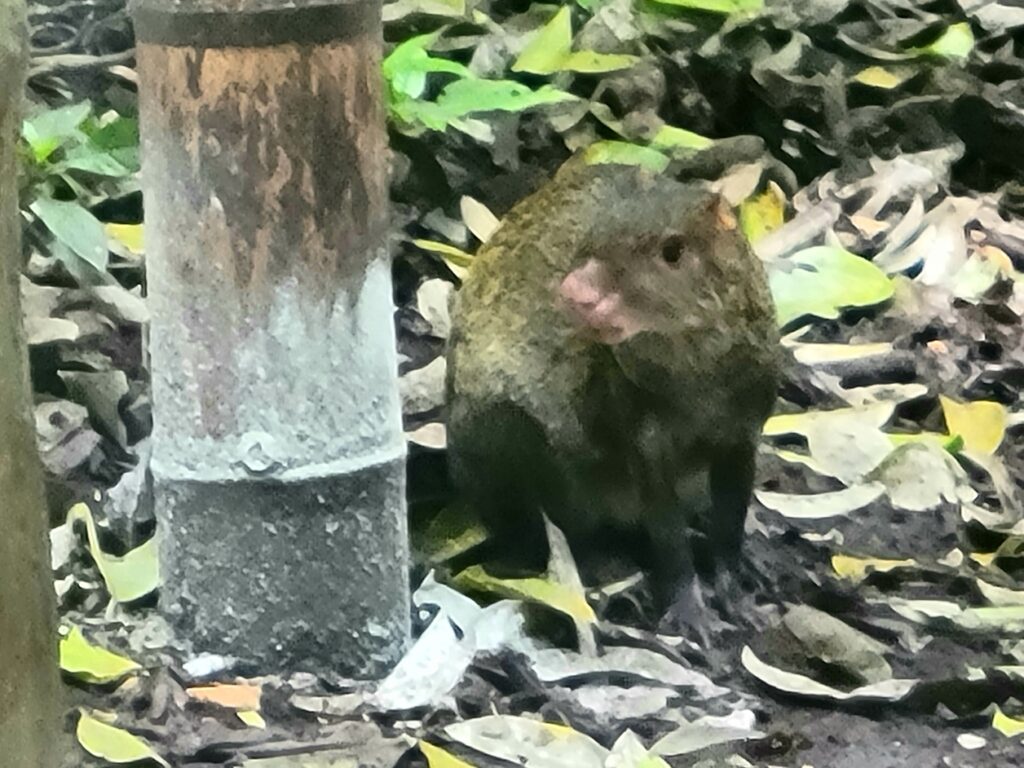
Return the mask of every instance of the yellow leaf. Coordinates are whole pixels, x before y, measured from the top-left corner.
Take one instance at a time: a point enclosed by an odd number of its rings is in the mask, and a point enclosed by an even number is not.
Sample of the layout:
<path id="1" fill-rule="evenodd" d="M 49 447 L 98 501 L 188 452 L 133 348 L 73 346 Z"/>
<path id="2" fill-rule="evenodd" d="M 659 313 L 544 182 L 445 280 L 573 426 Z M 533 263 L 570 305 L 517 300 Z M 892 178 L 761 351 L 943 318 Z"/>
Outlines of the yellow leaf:
<path id="1" fill-rule="evenodd" d="M 453 580 L 456 585 L 462 588 L 480 590 L 544 605 L 567 615 L 575 620 L 589 622 L 596 621 L 596 616 L 584 596 L 564 585 L 555 583 L 542 577 L 510 579 L 503 579 L 489 575 L 480 565 L 473 565 L 460 572 Z"/>
<path id="2" fill-rule="evenodd" d="M 144 253 L 144 229 L 142 224 L 121 224 L 107 223 L 103 226 L 109 239 L 113 240 L 135 255 L 140 255 Z"/>
<path id="3" fill-rule="evenodd" d="M 90 552 L 103 578 L 109 593 L 116 602 L 123 603 L 134 601 L 154 591 L 160 584 L 157 545 L 155 537 L 148 540 L 138 547 L 119 557 L 105 553 L 100 547 L 95 523 L 88 505 L 81 503 L 75 505 L 68 511 L 67 520 L 70 525 L 79 520 L 85 522 Z"/>
<path id="4" fill-rule="evenodd" d="M 166 768 L 170 768 L 169 764 L 144 740 L 124 730 L 108 724 L 83 711 L 76 727 L 76 736 L 80 744 L 89 754 L 111 763 L 120 764 L 132 763 L 144 760 L 151 760 Z"/>
<path id="5" fill-rule="evenodd" d="M 896 74 L 891 71 L 879 66 L 872 66 L 858 72 L 854 77 L 854 80 L 865 85 L 888 90 L 894 89 L 907 80 L 907 78 Z"/>
<path id="6" fill-rule="evenodd" d="M 142 668 L 138 663 L 128 658 L 121 656 L 89 642 L 84 636 L 80 628 L 74 625 L 68 634 L 60 640 L 59 649 L 60 666 L 62 670 L 82 680 L 93 683 L 106 683 L 119 680 Z"/>
<path id="7" fill-rule="evenodd" d="M 471 764 L 456 757 L 441 748 L 421 740 L 418 744 L 419 749 L 426 759 L 428 764 L 429 768 L 475 768 Z"/>
<path id="8" fill-rule="evenodd" d="M 997 450 L 1002 440 L 1006 428 L 1007 416 L 1005 408 L 1002 404 L 991 401 L 975 401 L 964 403 L 959 403 L 945 396 L 940 396 L 940 400 L 949 432 L 962 437 L 966 451 L 983 455 L 991 455 Z"/>
<path id="9" fill-rule="evenodd" d="M 846 555 L 838 554 L 832 556 L 831 563 L 834 570 L 840 577 L 858 581 L 862 580 L 868 575 L 869 571 L 887 572 L 897 568 L 915 566 L 916 562 L 911 559 L 895 559 L 863 558 Z"/>
<path id="10" fill-rule="evenodd" d="M 468 273 L 468 269 L 473 260 L 472 255 L 454 246 L 441 242 L 424 239 L 414 239 L 413 244 L 422 249 L 440 256 L 452 272 L 458 279 L 463 280 Z"/>
<path id="11" fill-rule="evenodd" d="M 1010 737 L 1021 735 L 1024 731 L 1024 720 L 1013 718 L 1006 715 L 997 705 L 992 720 L 992 727 L 999 731 L 1003 736 Z"/>
<path id="12" fill-rule="evenodd" d="M 990 567 L 998 555 L 998 552 L 982 553 L 976 552 L 969 554 L 969 558 L 983 567 Z"/>
<path id="13" fill-rule="evenodd" d="M 741 229 L 749 242 L 754 243 L 782 226 L 784 219 L 785 198 L 780 189 L 773 185 L 760 194 L 749 198 L 741 203 L 740 210 Z"/>
<path id="14" fill-rule="evenodd" d="M 236 713 L 239 720 L 249 727 L 260 729 L 266 729 L 266 722 L 259 712 L 249 710 L 245 710 Z"/>

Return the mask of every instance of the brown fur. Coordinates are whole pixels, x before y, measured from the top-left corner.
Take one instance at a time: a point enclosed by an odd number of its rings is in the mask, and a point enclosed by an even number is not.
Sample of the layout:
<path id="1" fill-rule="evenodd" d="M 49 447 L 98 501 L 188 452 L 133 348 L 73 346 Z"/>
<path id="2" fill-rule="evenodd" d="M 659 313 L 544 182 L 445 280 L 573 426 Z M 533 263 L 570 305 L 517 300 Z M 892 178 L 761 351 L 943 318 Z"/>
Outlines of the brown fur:
<path id="1" fill-rule="evenodd" d="M 565 532 L 575 552 L 598 539 L 630 551 L 651 574 L 663 608 L 693 576 L 695 537 L 710 569 L 738 556 L 753 477 L 755 444 L 775 397 L 778 362 L 778 333 L 764 269 L 746 243 L 727 204 L 700 185 L 680 183 L 628 166 L 570 164 L 542 189 L 515 206 L 477 256 L 455 302 L 448 365 L 450 467 L 456 483 L 476 505 L 506 551 L 545 553 L 538 516 L 541 509 Z"/>

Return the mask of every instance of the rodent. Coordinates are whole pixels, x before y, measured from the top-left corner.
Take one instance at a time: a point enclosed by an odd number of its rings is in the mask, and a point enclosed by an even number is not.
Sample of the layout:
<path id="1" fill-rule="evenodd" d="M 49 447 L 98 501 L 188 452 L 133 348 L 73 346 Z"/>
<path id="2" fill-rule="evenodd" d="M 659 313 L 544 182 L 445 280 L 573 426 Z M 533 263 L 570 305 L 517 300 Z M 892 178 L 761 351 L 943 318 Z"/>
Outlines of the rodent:
<path id="1" fill-rule="evenodd" d="M 563 530 L 575 554 L 597 542 L 609 550 L 625 549 L 651 577 L 657 606 L 662 612 L 692 584 L 697 570 L 726 575 L 739 555 L 761 428 L 775 401 L 779 367 L 777 320 L 763 265 L 749 247 L 727 202 L 700 183 L 682 183 L 629 165 L 587 165 L 575 157 L 538 191 L 513 207 L 476 257 L 453 303 L 447 374 L 447 421 L 451 477 L 491 530 L 501 551 L 532 556 L 536 565 L 546 557 L 541 511 Z"/>

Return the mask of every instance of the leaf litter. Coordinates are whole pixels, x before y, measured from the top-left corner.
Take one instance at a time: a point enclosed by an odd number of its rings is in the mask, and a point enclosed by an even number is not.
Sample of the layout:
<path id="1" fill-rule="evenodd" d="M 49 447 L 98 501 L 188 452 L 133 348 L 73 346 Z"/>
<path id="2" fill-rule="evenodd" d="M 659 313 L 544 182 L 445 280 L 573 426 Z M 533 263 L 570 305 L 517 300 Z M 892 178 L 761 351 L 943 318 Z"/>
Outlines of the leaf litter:
<path id="1" fill-rule="evenodd" d="M 109 550 L 104 507 L 72 516 L 86 523 L 88 545 L 65 526 L 55 562 L 63 612 L 99 628 L 88 636 L 116 651 L 141 646 L 139 661 L 115 661 L 92 642 L 82 698 L 119 707 L 160 749 L 83 714 L 78 729 L 90 752 L 112 758 L 190 759 L 215 750 L 254 766 L 313 748 L 343 753 L 354 743 L 385 766 L 419 749 L 435 765 L 475 764 L 474 751 L 544 766 L 567 744 L 577 765 L 656 765 L 677 755 L 735 765 L 942 764 L 969 750 L 988 764 L 1017 763 L 1024 700 L 1020 490 L 1024 456 L 1018 445 L 1024 367 L 1020 155 L 1024 122 L 1014 104 L 1023 65 L 1013 45 L 1024 18 L 1012 4 L 965 2 L 950 7 L 883 0 L 856 7 L 826 2 L 581 2 L 556 8 L 491 1 L 403 0 L 385 4 L 387 39 L 395 41 L 385 67 L 397 157 L 392 196 L 405 210 L 397 233 L 396 296 L 423 321 L 399 326 L 399 342 L 418 363 L 407 397 L 412 476 L 444 447 L 436 342 L 446 334 L 446 299 L 473 260 L 467 230 L 483 243 L 509 208 L 578 148 L 595 159 L 736 180 L 743 226 L 767 264 L 786 331 L 799 327 L 776 416 L 767 426 L 746 547 L 751 591 L 729 608 L 735 624 L 711 650 L 611 622 L 634 599 L 633 586 L 582 585 L 568 556 L 531 583 L 476 582 L 507 596 L 483 606 L 431 578 L 416 593 L 418 640 L 392 676 L 373 689 L 320 674 L 261 679 L 266 730 L 207 708 L 201 724 L 184 702 L 197 674 L 239 686 L 235 660 L 178 657 L 145 607 L 111 616 L 110 607 L 150 593 L 155 573 L 145 514 L 124 522 L 133 534 Z M 48 482 L 63 509 L 110 489 L 141 460 L 148 378 L 142 345 L 144 248 L 138 218 L 103 219 L 96 204 L 131 191 L 130 161 L 89 106 L 73 105 L 30 120 L 22 132 L 43 186 L 29 201 L 28 326 L 33 358 Z M 740 162 L 720 159 L 746 132 L 764 135 Z M 130 679 L 113 693 L 101 686 L 131 668 Z"/>

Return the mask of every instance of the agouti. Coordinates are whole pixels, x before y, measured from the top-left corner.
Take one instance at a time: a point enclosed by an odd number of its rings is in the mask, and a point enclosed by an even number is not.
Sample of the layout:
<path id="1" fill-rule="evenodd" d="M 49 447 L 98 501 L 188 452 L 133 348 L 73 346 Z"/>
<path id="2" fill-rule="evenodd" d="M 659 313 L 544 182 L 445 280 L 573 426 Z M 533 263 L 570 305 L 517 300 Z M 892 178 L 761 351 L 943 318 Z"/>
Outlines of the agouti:
<path id="1" fill-rule="evenodd" d="M 573 159 L 542 189 L 515 205 L 477 255 L 455 301 L 447 371 L 449 458 L 453 480 L 479 511 L 501 550 L 541 566 L 547 556 L 541 510 L 564 531 L 575 554 L 593 547 L 627 552 L 650 576 L 657 607 L 663 611 L 689 591 L 695 572 L 727 575 L 739 554 L 754 472 L 756 441 L 776 398 L 779 332 L 763 266 L 748 246 L 727 203 L 702 185 L 682 183 L 627 165 L 587 165 Z"/>

